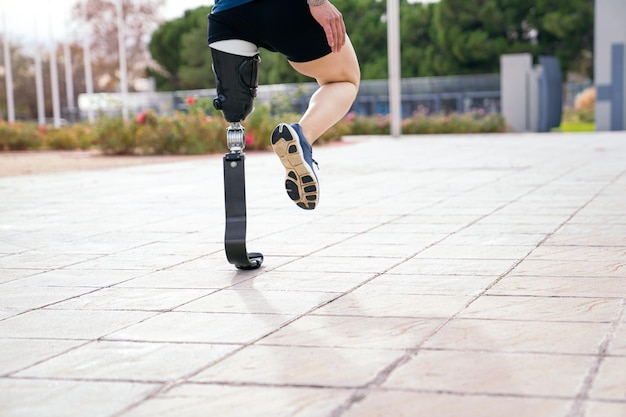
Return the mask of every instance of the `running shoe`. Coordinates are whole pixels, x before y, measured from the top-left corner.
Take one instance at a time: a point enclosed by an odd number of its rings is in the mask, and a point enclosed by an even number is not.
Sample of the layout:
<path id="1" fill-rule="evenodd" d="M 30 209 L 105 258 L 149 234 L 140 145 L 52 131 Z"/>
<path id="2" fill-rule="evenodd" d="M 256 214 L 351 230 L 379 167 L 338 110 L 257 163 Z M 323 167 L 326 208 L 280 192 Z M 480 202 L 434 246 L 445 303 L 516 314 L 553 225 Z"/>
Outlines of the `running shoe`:
<path id="1" fill-rule="evenodd" d="M 318 180 L 316 174 L 313 169 L 313 164 L 317 164 L 312 158 L 312 147 L 304 137 L 301 127 L 298 123 L 289 124 L 281 123 L 276 127 L 272 133 L 271 139 L 272 147 L 286 170 L 285 185 L 286 192 L 291 200 L 302 209 L 311 210 L 315 208 L 318 202 L 319 188 Z"/>

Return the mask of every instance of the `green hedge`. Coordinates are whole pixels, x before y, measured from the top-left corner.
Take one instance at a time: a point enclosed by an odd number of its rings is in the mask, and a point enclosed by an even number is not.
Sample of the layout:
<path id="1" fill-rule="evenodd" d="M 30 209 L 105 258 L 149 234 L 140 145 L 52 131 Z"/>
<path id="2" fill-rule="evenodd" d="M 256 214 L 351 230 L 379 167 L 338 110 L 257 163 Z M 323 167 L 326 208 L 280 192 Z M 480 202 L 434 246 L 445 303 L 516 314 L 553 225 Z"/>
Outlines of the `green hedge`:
<path id="1" fill-rule="evenodd" d="M 104 153 L 112 155 L 201 154 L 226 152 L 226 129 L 228 125 L 219 113 L 211 112 L 207 115 L 206 105 L 192 103 L 189 113 L 178 113 L 170 117 L 160 117 L 151 111 L 140 112 L 133 120 L 125 123 L 118 117 L 101 117 L 93 125 L 77 124 L 56 129 L 40 128 L 36 123 L 17 123 L 10 125 L 0 121 L 0 150 L 59 149 L 86 149 L 97 147 Z M 477 113 L 463 114 L 441 114 L 429 115 L 419 112 L 403 121 L 403 134 L 506 132 L 506 124 L 502 115 L 485 115 Z M 246 150 L 261 150 L 270 148 L 269 138 L 272 130 L 279 122 L 293 122 L 298 120 L 298 114 L 271 115 L 269 106 L 258 106 L 244 124 L 246 131 Z M 350 113 L 318 139 L 321 143 L 337 140 L 346 135 L 389 135 L 389 118 L 382 116 L 366 117 Z"/>

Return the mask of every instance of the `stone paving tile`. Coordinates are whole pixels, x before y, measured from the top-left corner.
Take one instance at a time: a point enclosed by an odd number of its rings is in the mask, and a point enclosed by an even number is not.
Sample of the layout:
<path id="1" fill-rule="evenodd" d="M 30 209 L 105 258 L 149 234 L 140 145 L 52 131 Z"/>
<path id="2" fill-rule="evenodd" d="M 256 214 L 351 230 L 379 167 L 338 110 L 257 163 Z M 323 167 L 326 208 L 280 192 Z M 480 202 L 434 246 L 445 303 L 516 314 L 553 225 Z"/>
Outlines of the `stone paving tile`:
<path id="1" fill-rule="evenodd" d="M 563 297 L 537 297 L 495 296 L 482 296 L 473 303 L 458 316 L 459 318 L 538 321 L 579 321 L 605 323 L 610 323 L 618 314 L 622 306 L 622 301 L 618 299 L 586 298 L 577 297 L 573 298 Z"/>
<path id="2" fill-rule="evenodd" d="M 618 224 L 597 224 L 593 225 L 581 224 L 574 224 L 570 225 L 565 225 L 545 242 L 550 245 L 573 245 L 596 246 L 626 246 L 626 224 L 622 225 Z"/>
<path id="3" fill-rule="evenodd" d="M 622 247 L 604 247 L 582 246 L 554 246 L 544 245 L 537 248 L 528 256 L 527 260 L 556 260 L 577 261 L 592 260 L 596 262 L 626 262 L 626 246 Z"/>
<path id="4" fill-rule="evenodd" d="M 195 373 L 207 365 L 220 359 L 234 350 L 239 346 L 223 344 L 218 345 L 183 343 L 149 343 L 98 341 L 87 344 L 12 375 L 18 378 L 23 377 L 43 379 L 66 379 L 147 382 L 173 382 L 191 373 Z"/>
<path id="5" fill-rule="evenodd" d="M 293 317 L 275 314 L 202 313 L 178 312 L 169 312 L 160 314 L 150 319 L 111 334 L 105 340 L 149 341 L 154 342 L 207 343 L 247 344 L 279 328 Z"/>
<path id="6" fill-rule="evenodd" d="M 31 338 L 25 339 L 0 338 L 0 350 L 2 353 L 2 358 L 0 358 L 0 375 L 4 376 L 26 368 L 62 353 L 85 343 L 84 341 L 63 340 L 41 339 L 35 339 Z"/>
<path id="7" fill-rule="evenodd" d="M 549 416 L 566 416 L 570 407 L 569 401 L 555 399 L 496 396 L 468 395 L 454 395 L 447 393 L 430 393 L 395 391 L 388 391 L 384 390 L 371 393 L 362 401 L 355 404 L 340 415 L 347 417 L 385 417 L 389 416 L 400 417 L 426 416 L 453 417 L 468 415 L 475 415 L 483 417 L 498 417 L 507 416 L 526 417 Z"/>
<path id="8" fill-rule="evenodd" d="M 610 277 L 614 276 L 623 278 L 626 274 L 626 259 L 619 261 L 606 261 L 584 260 L 525 260 L 513 270 L 515 275 L 529 275 L 547 277 L 596 277 Z"/>
<path id="9" fill-rule="evenodd" d="M 4 338 L 28 338 L 89 340 L 101 337 L 120 329 L 147 319 L 155 314 L 150 312 L 124 311 L 94 311 L 56 310 L 33 310 L 20 315 L 0 320 L 0 334 Z"/>
<path id="10" fill-rule="evenodd" d="M 260 341 L 259 343 L 265 345 L 324 347 L 350 347 L 357 346 L 362 349 L 407 349 L 418 345 L 433 332 L 443 321 L 436 319 L 427 319 L 384 317 L 320 316 L 312 316 L 308 315 L 301 318 L 284 327 Z"/>
<path id="11" fill-rule="evenodd" d="M 623 417 L 626 413 L 626 403 L 610 403 L 604 402 L 588 401 L 586 404 L 583 416 L 586 417 Z"/>
<path id="12" fill-rule="evenodd" d="M 363 272 L 317 272 L 285 271 L 280 269 L 267 272 L 248 280 L 234 285 L 232 289 L 255 289 L 261 291 L 284 291 L 326 292 L 343 293 L 349 291 L 361 285 L 374 277 L 375 273 Z"/>
<path id="13" fill-rule="evenodd" d="M 522 276 L 510 275 L 500 281 L 488 290 L 487 294 L 494 295 L 542 296 L 548 297 L 556 295 L 563 297 L 589 297 L 622 298 L 623 294 L 615 289 L 621 288 L 624 284 L 624 278 L 616 276 L 614 277 L 567 277 L 563 276 L 551 277 L 547 277 L 539 275 L 535 276 Z"/>
<path id="14" fill-rule="evenodd" d="M 600 368 L 589 393 L 589 397 L 594 400 L 622 401 L 626 406 L 626 374 L 623 369 L 626 369 L 626 357 L 605 357 L 601 364 Z"/>
<path id="15" fill-rule="evenodd" d="M 114 310 L 137 311 L 167 311 L 200 298 L 208 294 L 210 291 L 198 289 L 165 289 L 143 288 L 139 289 L 131 288 L 119 288 L 105 288 L 77 297 L 53 305 L 47 308 L 58 310 Z"/>
<path id="16" fill-rule="evenodd" d="M 342 316 L 385 317 L 411 317 L 434 318 L 443 318 L 451 316 L 458 312 L 471 300 L 472 296 L 448 295 L 425 295 L 403 294 L 381 294 L 377 296 L 373 291 L 362 291 L 363 286 L 355 291 L 340 298 L 335 301 L 316 310 L 311 314 L 318 315 Z"/>
<path id="17" fill-rule="evenodd" d="M 398 275 L 391 273 L 385 273 L 377 277 L 366 284 L 359 288 L 360 292 L 373 294 L 373 296 L 380 294 L 428 295 L 447 295 L 452 296 L 477 295 L 482 292 L 491 284 L 496 281 L 497 276 L 480 276 L 460 275 L 456 276 L 440 275 Z"/>
<path id="18" fill-rule="evenodd" d="M 13 316 L 34 309 L 40 308 L 79 296 L 88 292 L 93 291 L 85 288 L 55 287 L 57 288 L 43 287 L 20 287 L 4 285 L 2 288 L 2 304 L 0 304 L 0 318 Z"/>
<path id="19" fill-rule="evenodd" d="M 579 391 L 587 374 L 587 370 L 593 366 L 595 358 L 586 356 L 543 354 L 528 354 L 489 352 L 453 351 L 434 351 L 422 350 L 406 364 L 395 370 L 383 385 L 385 388 L 433 392 L 445 392 L 492 395 L 559 397 L 575 397 Z"/>
<path id="20" fill-rule="evenodd" d="M 158 387 L 153 384 L 118 382 L 99 382 L 5 378 L 0 380 L 0 401 L 3 417 L 41 416 L 52 417 L 80 417 L 85 416 L 106 417 L 115 415 L 134 403 L 144 398 Z"/>
<path id="21" fill-rule="evenodd" d="M 254 275 L 239 274 L 232 269 L 220 271 L 210 270 L 189 270 L 178 268 L 150 272 L 142 275 L 135 278 L 126 280 L 116 285 L 117 288 L 142 288 L 165 289 L 216 289 L 225 288 L 249 279 Z"/>
<path id="22" fill-rule="evenodd" d="M 433 260 L 448 259 L 461 259 L 465 260 L 469 259 L 478 260 L 499 260 L 504 259 L 517 260 L 522 258 L 531 252 L 534 248 L 533 246 L 490 246 L 484 245 L 480 246 L 474 245 L 448 245 L 446 241 L 442 243 L 428 248 L 418 254 L 415 258 L 421 258 Z"/>
<path id="23" fill-rule="evenodd" d="M 610 323 L 554 322 L 542 322 L 502 320 L 467 319 L 457 319 L 447 324 L 441 331 L 425 342 L 424 347 L 432 349 L 446 349 L 485 350 L 503 352 L 527 352 L 546 353 L 583 354 L 592 355 L 596 353 L 603 338 L 609 331 Z"/>
<path id="24" fill-rule="evenodd" d="M 35 275 L 42 273 L 46 271 L 45 269 L 33 269 L 11 268 L 0 268 L 0 284 L 11 282 L 19 279 Z"/>
<path id="25" fill-rule="evenodd" d="M 541 233 L 536 234 L 524 233 L 512 233 L 508 232 L 506 226 L 502 226 L 502 232 L 489 234 L 476 234 L 466 230 L 461 231 L 448 237 L 444 241 L 446 245 L 466 245 L 489 246 L 536 246 L 546 238 L 547 234 Z"/>
<path id="26" fill-rule="evenodd" d="M 158 269 L 162 269 L 175 266 L 189 260 L 189 255 L 184 254 L 174 255 L 162 255 L 146 257 L 124 253 L 116 254 L 103 256 L 95 259 L 75 263 L 67 267 L 67 269 L 95 270 L 117 268 L 131 270 L 143 270 L 151 268 Z"/>
<path id="27" fill-rule="evenodd" d="M 0 259 L 0 270 L 5 268 L 10 265 L 18 265 L 22 268 L 33 269 L 39 269 L 48 268 L 53 269 L 65 267 L 79 263 L 88 261 L 89 259 L 84 256 L 61 254 L 56 254 L 40 251 L 28 251 L 1 257 Z"/>
<path id="28" fill-rule="evenodd" d="M 336 244 L 321 250 L 315 253 L 317 256 L 328 257 L 356 258 L 363 257 L 390 258 L 406 259 L 413 256 L 430 245 L 431 241 L 420 243 L 417 241 L 403 244 L 397 243 L 355 243 L 355 238 L 350 240 Z"/>
<path id="29" fill-rule="evenodd" d="M 613 336 L 613 338 L 608 348 L 609 354 L 614 355 L 626 356 L 626 317 L 622 316 L 622 320 Z"/>
<path id="30" fill-rule="evenodd" d="M 175 311 L 224 313 L 261 314 L 301 315 L 336 298 L 338 294 L 327 292 L 281 291 L 262 291 L 255 289 L 236 289 L 219 291 L 185 304 L 175 309 Z"/>
<path id="31" fill-rule="evenodd" d="M 186 417 L 203 417 L 208 415 L 236 417 L 265 417 L 269 416 L 284 417 L 315 417 L 328 415 L 349 396 L 348 390 L 285 387 L 208 385 L 202 384 L 184 384 L 164 394 L 157 396 L 122 414 L 123 417 L 151 417 L 155 416 Z"/>
<path id="32" fill-rule="evenodd" d="M 93 270 L 67 269 L 57 269 L 43 272 L 13 281 L 7 286 L 36 287 L 44 288 L 59 287 L 70 287 L 87 289 L 92 288 L 101 288 L 119 284 L 132 279 L 149 273 L 152 270 L 132 270 L 110 269 Z"/>
<path id="33" fill-rule="evenodd" d="M 477 275 L 481 275 L 498 276 L 508 271 L 517 261 L 508 259 L 439 259 L 436 263 L 429 259 L 420 258 L 414 258 L 388 271 L 393 274 L 417 275 L 468 275 L 472 276 Z"/>
<path id="34" fill-rule="evenodd" d="M 343 272 L 351 272 L 379 273 L 383 272 L 399 263 L 400 259 L 392 258 L 351 257 L 325 257 L 312 255 L 307 257 L 296 260 L 278 268 L 278 271 L 307 273 L 310 272 L 326 272 L 330 273 Z"/>
<path id="35" fill-rule="evenodd" d="M 190 381 L 237 385 L 247 384 L 301 386 L 333 388 L 357 388 L 366 384 L 372 380 L 389 364 L 401 356 L 401 352 L 383 349 L 335 348 L 287 346 L 250 346 L 216 365 L 210 367 L 192 378 Z M 329 364 L 338 364 L 330 367 Z"/>

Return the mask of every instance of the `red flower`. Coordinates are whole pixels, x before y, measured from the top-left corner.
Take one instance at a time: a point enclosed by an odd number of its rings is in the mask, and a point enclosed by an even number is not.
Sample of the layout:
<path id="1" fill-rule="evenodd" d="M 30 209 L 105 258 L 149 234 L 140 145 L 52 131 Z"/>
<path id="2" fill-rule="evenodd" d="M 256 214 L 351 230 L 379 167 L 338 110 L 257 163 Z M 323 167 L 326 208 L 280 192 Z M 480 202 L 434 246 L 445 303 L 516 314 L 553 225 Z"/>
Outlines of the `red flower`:
<path id="1" fill-rule="evenodd" d="M 195 101 L 194 97 L 190 96 L 186 98 L 186 103 L 189 105 L 193 105 Z"/>
<path id="2" fill-rule="evenodd" d="M 46 132 L 46 126 L 44 125 L 39 125 L 39 132 L 44 133 Z"/>
<path id="3" fill-rule="evenodd" d="M 140 124 L 145 124 L 147 117 L 147 111 L 143 111 L 139 113 L 136 118 L 136 122 Z"/>
<path id="4" fill-rule="evenodd" d="M 254 143 L 254 138 L 252 134 L 247 134 L 245 139 L 245 143 L 247 146 L 255 144 Z"/>

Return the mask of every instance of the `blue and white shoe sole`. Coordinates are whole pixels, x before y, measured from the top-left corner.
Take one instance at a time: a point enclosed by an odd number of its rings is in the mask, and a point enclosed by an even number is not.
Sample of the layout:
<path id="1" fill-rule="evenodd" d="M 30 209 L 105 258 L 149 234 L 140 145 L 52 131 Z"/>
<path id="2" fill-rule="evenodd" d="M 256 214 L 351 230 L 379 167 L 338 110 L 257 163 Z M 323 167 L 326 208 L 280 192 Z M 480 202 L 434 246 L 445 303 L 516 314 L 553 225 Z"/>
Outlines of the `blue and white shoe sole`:
<path id="1" fill-rule="evenodd" d="M 302 209 L 311 210 L 315 208 L 318 202 L 319 186 L 316 175 L 310 165 L 304 160 L 302 147 L 299 142 L 299 138 L 297 132 L 288 124 L 281 123 L 272 131 L 271 141 L 274 152 L 276 153 L 286 170 L 285 185 L 286 192 L 291 200 Z"/>

